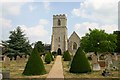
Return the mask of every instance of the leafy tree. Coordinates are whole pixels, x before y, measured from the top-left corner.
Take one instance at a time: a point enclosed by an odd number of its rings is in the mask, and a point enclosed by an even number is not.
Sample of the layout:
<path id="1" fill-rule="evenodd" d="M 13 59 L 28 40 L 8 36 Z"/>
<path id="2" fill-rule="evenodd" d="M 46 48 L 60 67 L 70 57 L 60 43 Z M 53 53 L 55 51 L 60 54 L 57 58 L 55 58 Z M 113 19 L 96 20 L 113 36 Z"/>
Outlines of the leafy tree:
<path id="1" fill-rule="evenodd" d="M 3 54 L 9 55 L 7 54 L 14 56 L 15 58 L 16 55 L 20 55 L 25 54 L 26 55 L 30 55 L 32 48 L 30 44 L 29 43 L 29 42 L 25 36 L 25 35 L 19 26 L 15 29 L 17 30 L 11 31 L 10 32 L 9 40 L 5 41 L 2 41 L 2 45 L 6 48 L 3 50 Z"/>
<path id="2" fill-rule="evenodd" d="M 48 64 L 50 64 L 51 60 L 52 62 L 51 54 L 48 52 L 45 56 L 45 62 Z"/>
<path id="3" fill-rule="evenodd" d="M 114 31 L 114 34 L 118 35 L 117 36 L 117 44 L 116 42 L 117 47 L 115 51 L 116 52 L 120 53 L 120 31 Z"/>
<path id="4" fill-rule="evenodd" d="M 116 35 L 112 34 L 108 34 L 104 32 L 106 31 L 102 30 L 98 30 L 98 29 L 91 30 L 92 29 L 88 30 L 91 32 L 89 33 L 88 33 L 83 37 L 82 37 L 81 41 L 81 45 L 82 49 L 86 52 L 95 52 L 96 55 L 97 53 L 98 52 L 113 52 L 115 50 L 116 46 Z"/>
<path id="5" fill-rule="evenodd" d="M 39 53 L 40 53 L 45 51 L 44 43 L 43 45 L 42 41 L 38 41 L 37 43 L 36 41 L 36 46 Z"/>
<path id="6" fill-rule="evenodd" d="M 70 69 L 69 71 L 73 73 L 84 73 L 91 72 L 91 69 L 90 64 L 87 58 L 85 53 L 84 52 L 81 47 L 79 47 L 74 57 L 73 58 Z"/>
<path id="7" fill-rule="evenodd" d="M 65 51 L 63 55 L 64 61 L 70 61 L 71 60 L 71 56 L 68 50 L 66 51 Z"/>
<path id="8" fill-rule="evenodd" d="M 54 61 L 54 60 L 53 56 L 51 52 L 49 52 L 51 57 L 51 60 Z"/>
<path id="9" fill-rule="evenodd" d="M 43 62 L 39 54 L 37 49 L 37 45 L 36 44 L 29 58 L 25 68 L 23 72 L 23 75 L 36 75 L 45 74 L 46 72 Z"/>

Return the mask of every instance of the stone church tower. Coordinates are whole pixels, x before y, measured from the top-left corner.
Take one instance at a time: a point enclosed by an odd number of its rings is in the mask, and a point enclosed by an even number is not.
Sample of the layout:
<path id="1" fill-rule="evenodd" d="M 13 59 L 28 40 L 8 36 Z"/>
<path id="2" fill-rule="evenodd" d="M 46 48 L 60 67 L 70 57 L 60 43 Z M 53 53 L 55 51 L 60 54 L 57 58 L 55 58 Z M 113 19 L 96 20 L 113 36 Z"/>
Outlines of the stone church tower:
<path id="1" fill-rule="evenodd" d="M 68 45 L 67 40 L 68 42 L 67 33 L 67 26 L 66 28 L 67 24 L 67 19 L 64 13 L 63 15 L 59 14 L 61 15 L 53 15 L 53 23 L 52 32 L 51 45 L 51 52 L 53 52 L 53 51 L 62 53 L 68 49 Z"/>

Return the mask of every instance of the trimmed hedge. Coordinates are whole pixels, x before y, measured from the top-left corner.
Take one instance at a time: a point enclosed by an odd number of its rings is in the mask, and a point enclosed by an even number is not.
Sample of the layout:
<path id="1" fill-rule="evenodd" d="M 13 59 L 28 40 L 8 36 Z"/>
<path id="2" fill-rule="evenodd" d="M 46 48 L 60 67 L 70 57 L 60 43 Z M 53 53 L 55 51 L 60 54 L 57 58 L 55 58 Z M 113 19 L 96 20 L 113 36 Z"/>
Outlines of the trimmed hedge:
<path id="1" fill-rule="evenodd" d="M 63 55 L 64 61 L 70 61 L 71 59 L 71 57 L 69 51 L 67 51 L 69 50 L 65 51 Z"/>
<path id="2" fill-rule="evenodd" d="M 50 64 L 52 60 L 51 55 L 49 52 L 45 55 L 45 62 L 48 64 Z"/>
<path id="3" fill-rule="evenodd" d="M 47 73 L 46 72 L 43 62 L 37 50 L 36 46 L 35 46 L 29 58 L 25 68 L 23 72 L 23 75 L 39 75 Z"/>
<path id="4" fill-rule="evenodd" d="M 79 47 L 74 57 L 73 58 L 69 72 L 70 71 L 72 73 L 84 73 L 91 72 L 91 69 L 90 64 L 83 50 L 81 50 L 83 49 Z"/>

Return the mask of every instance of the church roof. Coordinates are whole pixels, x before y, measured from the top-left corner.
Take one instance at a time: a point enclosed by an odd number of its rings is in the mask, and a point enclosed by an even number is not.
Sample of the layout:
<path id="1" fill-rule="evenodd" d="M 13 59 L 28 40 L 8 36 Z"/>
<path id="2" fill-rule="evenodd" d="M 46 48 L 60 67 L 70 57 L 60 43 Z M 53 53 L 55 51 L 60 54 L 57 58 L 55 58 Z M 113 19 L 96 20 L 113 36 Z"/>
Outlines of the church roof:
<path id="1" fill-rule="evenodd" d="M 74 31 L 69 38 L 69 39 L 74 35 L 76 35 L 80 40 L 80 38 L 75 31 Z"/>

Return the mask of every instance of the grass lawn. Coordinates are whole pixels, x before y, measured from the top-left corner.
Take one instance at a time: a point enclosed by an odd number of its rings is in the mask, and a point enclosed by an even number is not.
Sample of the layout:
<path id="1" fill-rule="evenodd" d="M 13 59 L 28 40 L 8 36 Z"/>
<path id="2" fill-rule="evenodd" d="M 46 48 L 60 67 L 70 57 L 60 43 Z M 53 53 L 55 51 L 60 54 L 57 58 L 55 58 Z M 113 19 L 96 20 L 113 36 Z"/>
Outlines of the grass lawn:
<path id="1" fill-rule="evenodd" d="M 17 78 L 15 79 L 20 78 L 46 78 L 50 70 L 51 69 L 54 62 L 53 60 L 51 63 L 52 64 L 48 64 L 44 63 L 45 68 L 47 72 L 47 74 L 34 76 L 26 76 L 22 75 L 22 73 L 26 65 L 28 59 L 23 58 L 19 60 L 14 61 L 16 60 L 14 60 L 10 61 L 10 66 L 7 65 L 7 68 L 5 67 L 3 63 L 3 68 L 1 69 L 6 70 L 6 68 L 8 70 L 9 68 L 10 72 L 10 77 L 13 78 Z"/>
<path id="2" fill-rule="evenodd" d="M 63 66 L 64 76 L 66 78 L 118 78 L 118 71 L 113 71 L 109 72 L 112 74 L 109 76 L 105 77 L 101 75 L 102 71 L 103 70 L 99 71 L 95 71 L 90 73 L 86 73 L 78 74 L 80 73 L 74 74 L 76 73 L 70 73 L 69 70 L 69 62 L 67 61 L 62 61 Z"/>

